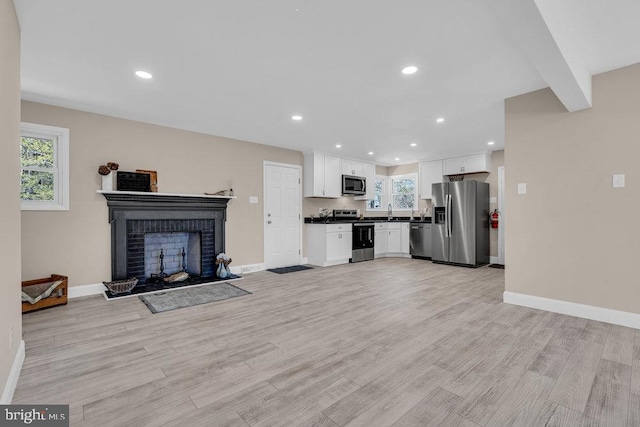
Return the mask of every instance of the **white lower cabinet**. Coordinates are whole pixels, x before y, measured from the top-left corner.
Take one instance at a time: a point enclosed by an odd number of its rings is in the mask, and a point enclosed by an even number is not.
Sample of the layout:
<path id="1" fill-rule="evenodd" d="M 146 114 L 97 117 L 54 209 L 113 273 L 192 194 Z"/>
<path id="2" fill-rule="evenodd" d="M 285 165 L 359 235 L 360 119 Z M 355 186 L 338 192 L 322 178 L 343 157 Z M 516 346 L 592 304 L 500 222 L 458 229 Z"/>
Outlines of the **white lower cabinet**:
<path id="1" fill-rule="evenodd" d="M 352 253 L 352 227 L 350 223 L 342 224 L 306 224 L 307 238 L 307 256 L 309 264 L 321 266 L 328 266 L 348 263 Z"/>
<path id="2" fill-rule="evenodd" d="M 388 252 L 388 246 L 389 242 L 388 237 L 388 223 L 375 223 L 374 246 L 374 256 L 377 257 L 384 255 Z"/>
<path id="3" fill-rule="evenodd" d="M 406 254 L 410 254 L 410 223 L 406 222 L 408 223 L 401 223 L 401 253 Z"/>
<path id="4" fill-rule="evenodd" d="M 375 224 L 374 253 L 376 258 L 393 256 L 406 257 L 410 256 L 409 247 L 409 222 L 384 222 Z"/>

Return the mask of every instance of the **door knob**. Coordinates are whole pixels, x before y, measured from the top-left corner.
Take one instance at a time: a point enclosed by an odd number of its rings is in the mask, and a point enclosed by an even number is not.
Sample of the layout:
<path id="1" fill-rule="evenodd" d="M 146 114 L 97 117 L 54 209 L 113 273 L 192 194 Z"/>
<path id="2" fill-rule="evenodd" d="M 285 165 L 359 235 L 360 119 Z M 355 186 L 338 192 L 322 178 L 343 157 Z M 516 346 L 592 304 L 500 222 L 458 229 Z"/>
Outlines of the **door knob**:
<path id="1" fill-rule="evenodd" d="M 270 224 L 273 222 L 270 220 L 268 220 L 267 223 Z"/>

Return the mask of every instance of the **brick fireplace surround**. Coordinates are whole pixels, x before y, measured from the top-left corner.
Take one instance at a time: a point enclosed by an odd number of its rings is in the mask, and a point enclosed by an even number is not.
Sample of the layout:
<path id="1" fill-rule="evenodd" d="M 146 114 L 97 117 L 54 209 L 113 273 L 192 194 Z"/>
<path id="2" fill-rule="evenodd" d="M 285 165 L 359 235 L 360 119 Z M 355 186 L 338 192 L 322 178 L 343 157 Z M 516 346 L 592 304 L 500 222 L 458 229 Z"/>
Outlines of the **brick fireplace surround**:
<path id="1" fill-rule="evenodd" d="M 200 268 L 202 277 L 214 276 L 214 261 L 217 254 L 225 250 L 225 228 L 227 204 L 230 198 L 226 197 L 137 192 L 111 191 L 99 191 L 107 200 L 111 230 L 112 280 L 119 280 L 135 276 L 144 283 L 145 278 L 144 245 L 145 233 L 166 233 L 179 232 L 200 234 L 201 256 Z"/>

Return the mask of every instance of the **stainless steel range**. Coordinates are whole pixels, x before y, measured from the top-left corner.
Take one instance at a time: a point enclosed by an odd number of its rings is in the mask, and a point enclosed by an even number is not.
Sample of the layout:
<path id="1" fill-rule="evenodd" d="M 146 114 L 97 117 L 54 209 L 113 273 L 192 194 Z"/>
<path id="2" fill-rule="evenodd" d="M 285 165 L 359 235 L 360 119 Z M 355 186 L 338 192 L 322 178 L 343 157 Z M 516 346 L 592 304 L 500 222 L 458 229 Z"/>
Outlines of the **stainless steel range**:
<path id="1" fill-rule="evenodd" d="M 352 220 L 352 255 L 351 262 L 359 262 L 374 259 L 374 222 L 369 222 L 357 221 L 358 214 L 357 210 L 333 210 L 333 216 L 335 220 Z"/>

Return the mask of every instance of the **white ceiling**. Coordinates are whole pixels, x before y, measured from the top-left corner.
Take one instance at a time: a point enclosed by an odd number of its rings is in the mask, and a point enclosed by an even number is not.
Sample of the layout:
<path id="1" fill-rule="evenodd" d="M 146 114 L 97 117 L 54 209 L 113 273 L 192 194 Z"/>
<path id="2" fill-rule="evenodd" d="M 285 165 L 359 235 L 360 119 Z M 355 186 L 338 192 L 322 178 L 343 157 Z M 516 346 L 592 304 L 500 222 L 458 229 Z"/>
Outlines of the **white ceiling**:
<path id="1" fill-rule="evenodd" d="M 314 149 L 354 158 L 374 160 L 381 165 L 401 164 L 434 157 L 504 148 L 504 98 L 550 86 L 564 102 L 562 90 L 551 82 L 549 68 L 565 77 L 579 74 L 576 67 L 594 74 L 640 62 L 640 0 L 400 0 L 180 0 L 120 0 L 98 1 L 76 0 L 15 0 L 22 32 L 22 91 L 25 99 L 237 139 L 305 151 Z M 525 14 L 526 6 L 538 8 L 543 18 L 534 30 L 549 31 L 550 39 L 522 42 L 531 29 L 517 25 L 509 31 L 509 15 Z M 556 50 L 555 60 L 548 60 L 532 54 L 531 42 L 543 53 Z M 410 77 L 400 74 L 405 65 L 418 65 L 419 71 Z M 155 76 L 146 82 L 133 74 L 142 68 Z M 289 117 L 299 113 L 305 119 L 295 123 Z M 447 119 L 440 125 L 435 121 L 439 116 Z M 511 2 L 506 11 L 500 1 Z M 567 85 L 567 92 L 579 87 Z"/>

